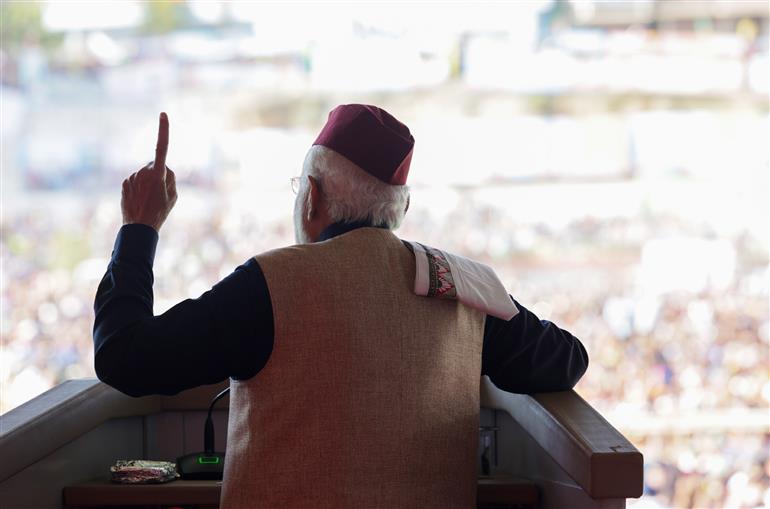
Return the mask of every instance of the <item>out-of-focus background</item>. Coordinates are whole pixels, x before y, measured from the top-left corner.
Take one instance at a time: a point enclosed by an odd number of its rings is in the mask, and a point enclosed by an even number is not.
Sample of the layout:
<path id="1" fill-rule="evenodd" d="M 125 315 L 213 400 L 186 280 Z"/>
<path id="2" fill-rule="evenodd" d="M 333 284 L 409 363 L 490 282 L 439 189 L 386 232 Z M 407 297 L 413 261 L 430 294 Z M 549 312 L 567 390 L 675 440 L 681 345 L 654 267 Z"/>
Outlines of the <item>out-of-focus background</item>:
<path id="1" fill-rule="evenodd" d="M 541 1 L 482 4 L 369 4 L 162 2 L 2 2 L 2 20 L 2 231 L 0 411 L 8 411 L 67 378 L 92 376 L 92 301 L 120 224 L 120 181 L 153 158 L 158 111 L 167 111 L 172 124 L 168 164 L 178 175 L 179 201 L 161 235 L 156 264 L 156 314 L 185 298 L 197 296 L 254 254 L 293 242 L 289 178 L 299 174 L 303 157 L 330 110 L 339 103 L 362 102 L 380 105 L 409 125 L 417 141 L 411 171 L 412 205 L 400 234 L 492 264 L 516 298 L 544 319 L 553 320 L 582 339 L 591 356 L 591 367 L 576 389 L 646 454 L 645 495 L 634 507 L 770 507 L 768 320 L 768 3 L 761 1 Z"/>

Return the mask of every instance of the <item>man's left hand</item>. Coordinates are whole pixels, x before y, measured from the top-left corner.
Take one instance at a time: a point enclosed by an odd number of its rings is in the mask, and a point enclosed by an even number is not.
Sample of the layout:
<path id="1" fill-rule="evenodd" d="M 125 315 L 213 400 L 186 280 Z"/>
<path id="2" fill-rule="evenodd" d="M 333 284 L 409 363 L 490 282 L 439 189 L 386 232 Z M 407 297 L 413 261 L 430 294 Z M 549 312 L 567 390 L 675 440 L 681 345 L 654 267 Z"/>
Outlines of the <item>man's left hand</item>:
<path id="1" fill-rule="evenodd" d="M 165 165 L 169 136 L 169 122 L 166 114 L 161 112 L 160 117 L 155 159 L 123 181 L 122 190 L 121 206 L 123 218 L 123 224 L 139 223 L 148 225 L 159 231 L 177 200 L 177 196 L 174 172 Z"/>

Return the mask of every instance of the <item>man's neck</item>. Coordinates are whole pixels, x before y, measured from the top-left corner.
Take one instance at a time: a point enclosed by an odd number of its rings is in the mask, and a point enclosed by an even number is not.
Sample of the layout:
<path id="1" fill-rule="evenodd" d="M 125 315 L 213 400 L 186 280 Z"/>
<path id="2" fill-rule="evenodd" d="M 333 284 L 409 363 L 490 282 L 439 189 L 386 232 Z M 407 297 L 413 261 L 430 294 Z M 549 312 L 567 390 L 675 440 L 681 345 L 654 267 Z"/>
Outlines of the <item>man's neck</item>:
<path id="1" fill-rule="evenodd" d="M 318 242 L 324 241 L 363 227 L 374 227 L 388 229 L 384 226 L 380 225 L 373 225 L 367 221 L 361 221 L 357 222 L 340 222 L 332 224 L 323 229 L 318 238 Z"/>

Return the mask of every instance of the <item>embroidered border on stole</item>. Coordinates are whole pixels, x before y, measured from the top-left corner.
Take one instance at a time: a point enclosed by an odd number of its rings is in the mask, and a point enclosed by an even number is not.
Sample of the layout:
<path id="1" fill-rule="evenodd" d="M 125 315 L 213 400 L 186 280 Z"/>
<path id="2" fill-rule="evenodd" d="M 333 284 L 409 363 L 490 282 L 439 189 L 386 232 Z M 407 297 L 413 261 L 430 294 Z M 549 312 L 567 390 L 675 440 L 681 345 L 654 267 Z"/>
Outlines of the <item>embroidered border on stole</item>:
<path id="1" fill-rule="evenodd" d="M 456 287 L 449 263 L 444 254 L 440 250 L 420 244 L 425 251 L 428 260 L 429 278 L 429 286 L 427 296 L 448 299 L 457 299 L 457 292 Z"/>

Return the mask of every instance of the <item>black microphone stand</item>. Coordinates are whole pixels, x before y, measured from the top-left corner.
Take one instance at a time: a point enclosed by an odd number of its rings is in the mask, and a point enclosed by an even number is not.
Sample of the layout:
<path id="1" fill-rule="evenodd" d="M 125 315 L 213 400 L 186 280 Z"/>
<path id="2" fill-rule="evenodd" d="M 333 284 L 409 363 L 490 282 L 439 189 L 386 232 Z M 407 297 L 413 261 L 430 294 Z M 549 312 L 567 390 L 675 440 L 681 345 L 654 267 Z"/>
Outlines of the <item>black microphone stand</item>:
<path id="1" fill-rule="evenodd" d="M 212 480 L 221 480 L 223 476 L 224 459 L 225 453 L 221 452 L 215 452 L 215 439 L 214 426 L 212 416 L 213 409 L 216 402 L 229 393 L 230 388 L 228 387 L 215 396 L 209 407 L 204 429 L 204 451 L 190 454 L 177 458 L 177 469 L 183 479 L 188 479 L 199 480 L 203 479 Z"/>

